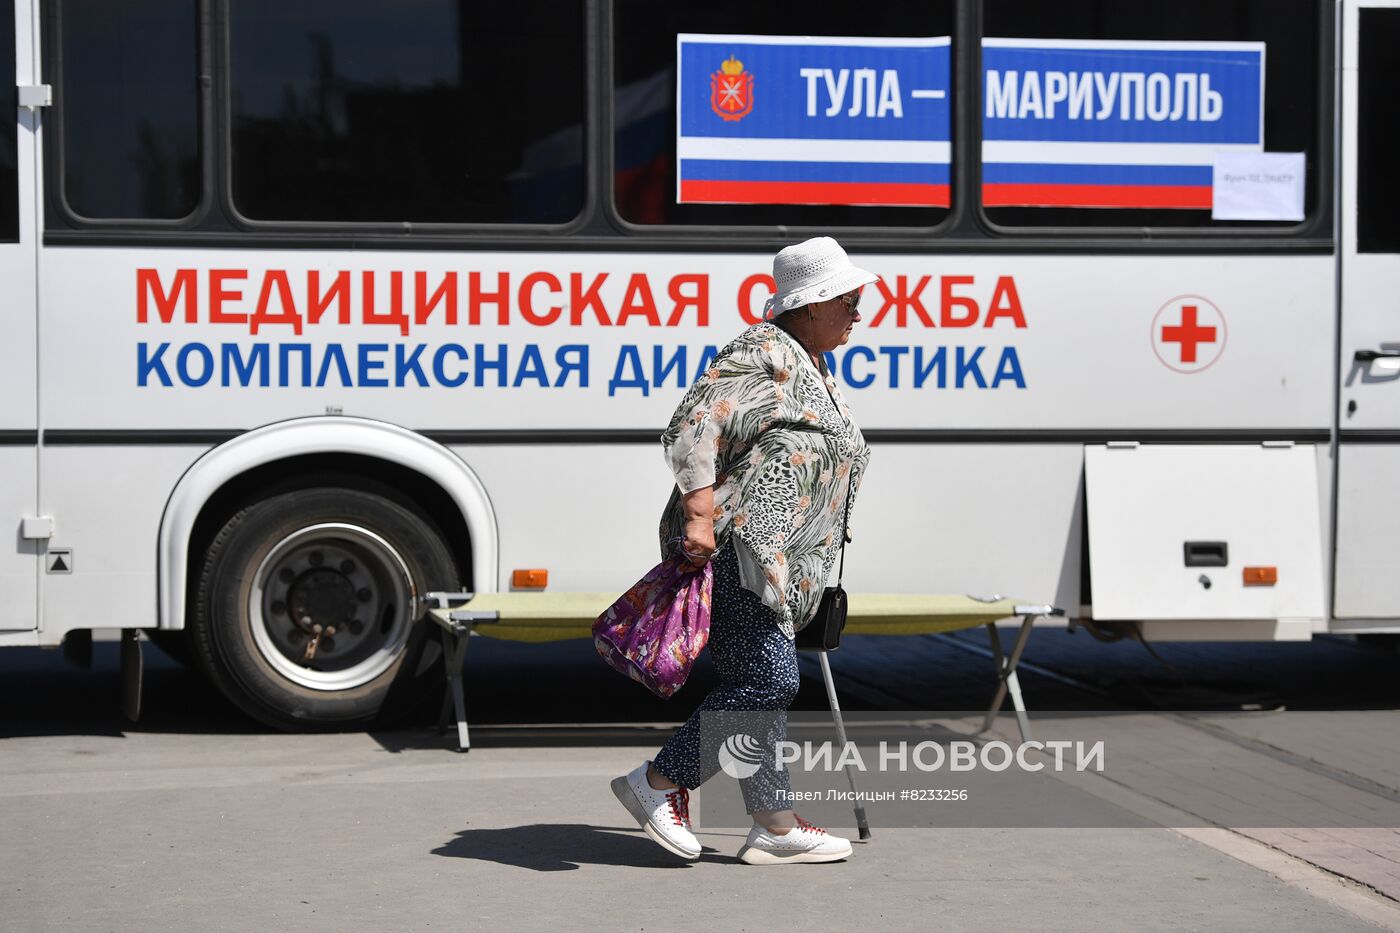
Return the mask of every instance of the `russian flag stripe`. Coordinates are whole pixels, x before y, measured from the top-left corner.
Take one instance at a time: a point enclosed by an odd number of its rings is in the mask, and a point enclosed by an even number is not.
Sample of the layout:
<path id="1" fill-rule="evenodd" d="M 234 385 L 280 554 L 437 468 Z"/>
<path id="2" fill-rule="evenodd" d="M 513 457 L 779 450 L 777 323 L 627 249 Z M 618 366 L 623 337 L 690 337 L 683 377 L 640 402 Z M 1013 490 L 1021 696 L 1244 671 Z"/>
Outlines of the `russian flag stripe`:
<path id="1" fill-rule="evenodd" d="M 1212 166 L 1135 165 L 986 163 L 983 167 L 983 180 L 987 183 L 1099 185 L 1147 185 L 1208 186 L 1212 184 Z"/>
<path id="2" fill-rule="evenodd" d="M 943 164 L 833 162 L 789 162 L 682 159 L 680 173 L 683 180 L 784 181 L 819 182 L 856 182 L 949 184 L 949 165 Z"/>
<path id="3" fill-rule="evenodd" d="M 1212 205 L 1212 187 L 1208 185 L 1126 185 L 983 183 L 983 205 L 989 207 L 1024 206 L 1048 206 L 1098 208 L 1149 208 L 1210 209 Z"/>
<path id="4" fill-rule="evenodd" d="M 1263 148 L 1259 145 L 1219 145 L 1152 143 L 1117 143 L 985 140 L 982 145 L 982 158 L 985 163 L 1029 163 L 1033 164 L 1193 166 L 1212 165 L 1216 152 L 1258 152 Z"/>
<path id="5" fill-rule="evenodd" d="M 681 202 L 712 203 L 847 205 L 872 205 L 938 207 L 950 207 L 950 190 L 947 184 L 856 182 L 708 180 L 682 179 L 680 185 Z"/>
<path id="6" fill-rule="evenodd" d="M 747 161 L 804 162 L 831 162 L 844 161 L 866 163 L 947 163 L 951 161 L 951 143 L 944 141 L 877 140 L 851 139 L 817 139 L 689 137 L 677 139 L 677 156 L 681 159 L 711 159 Z"/>

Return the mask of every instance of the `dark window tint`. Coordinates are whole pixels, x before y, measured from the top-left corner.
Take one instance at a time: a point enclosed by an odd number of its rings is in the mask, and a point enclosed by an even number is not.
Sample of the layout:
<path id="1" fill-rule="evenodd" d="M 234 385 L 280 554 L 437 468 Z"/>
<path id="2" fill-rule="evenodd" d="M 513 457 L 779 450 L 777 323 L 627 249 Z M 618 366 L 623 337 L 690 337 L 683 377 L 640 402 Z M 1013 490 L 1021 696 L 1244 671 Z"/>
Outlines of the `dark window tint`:
<path id="1" fill-rule="evenodd" d="M 1395 154 L 1400 147 L 1400 77 L 1400 9 L 1362 9 L 1360 13 L 1359 52 L 1359 89 L 1357 119 L 1357 224 L 1358 250 L 1365 252 L 1400 252 L 1400 179 L 1395 168 Z"/>
<path id="2" fill-rule="evenodd" d="M 1320 105 L 1329 89 L 1319 86 L 1321 19 L 1318 0 L 1136 0 L 1127 3 L 1108 0 L 986 0 L 984 7 L 984 36 L 1000 38 L 1159 40 L 1184 41 L 1245 41 L 1266 43 L 1264 90 L 1264 151 L 1305 152 L 1308 176 L 1304 209 L 1310 218 L 1316 209 Z M 1084 208 L 1055 207 L 987 207 L 986 216 L 1004 225 L 1166 227 L 1240 226 L 1240 221 L 1212 221 L 1209 209 Z M 1139 180 L 1129 177 L 1134 165 L 1090 169 L 1084 180 L 1091 182 L 1122 175 L 1124 183 L 1135 184 Z M 1200 172 L 1169 171 L 1171 184 L 1198 185 Z M 1249 227 L 1290 226 L 1290 222 L 1250 222 Z M 986 113 L 986 100 L 979 100 L 979 113 Z M 1210 186 L 1208 171 L 1203 184 Z"/>
<path id="3" fill-rule="evenodd" d="M 16 241 L 18 237 L 18 180 L 17 157 L 17 122 L 8 116 L 0 121 L 0 241 Z M 0 74 L 13 76 L 16 71 L 15 44 L 15 21 L 13 3 L 0 2 Z M 15 115 L 17 106 L 17 94 L 14 81 L 0 81 L 0 114 Z"/>
<path id="4" fill-rule="evenodd" d="M 775 0 L 759 3 L 746 0 L 659 3 L 654 0 L 618 0 L 615 8 L 614 57 L 614 198 L 622 218 L 637 224 L 840 226 L 929 226 L 945 218 L 948 209 L 935 207 L 677 204 L 676 115 L 677 34 L 683 33 L 747 35 L 878 37 L 931 37 L 952 35 L 952 0 L 900 0 L 871 4 L 818 0 Z M 832 164 L 833 180 L 840 179 L 843 166 Z"/>
<path id="5" fill-rule="evenodd" d="M 580 0 L 525 0 L 509 3 L 448 0 L 233 0 L 230 11 L 233 202 L 244 216 L 259 220 L 454 223 L 558 223 L 575 218 L 583 203 L 584 35 Z"/>
<path id="6" fill-rule="evenodd" d="M 58 107 L 62 133 L 62 172 L 67 205 L 78 215 L 93 218 L 177 219 L 192 213 L 201 198 L 198 141 L 199 111 L 197 5 L 193 0 L 64 0 L 60 8 L 61 66 Z"/>

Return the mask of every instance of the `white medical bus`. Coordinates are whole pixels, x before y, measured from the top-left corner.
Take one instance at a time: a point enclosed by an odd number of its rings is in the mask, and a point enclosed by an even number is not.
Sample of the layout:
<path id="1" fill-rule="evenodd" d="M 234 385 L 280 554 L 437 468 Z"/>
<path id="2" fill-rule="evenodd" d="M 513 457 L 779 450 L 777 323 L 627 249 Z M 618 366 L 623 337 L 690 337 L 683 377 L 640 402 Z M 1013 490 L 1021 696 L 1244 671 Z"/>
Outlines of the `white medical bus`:
<path id="1" fill-rule="evenodd" d="M 853 520 L 847 586 L 869 592 L 1002 594 L 1066 607 L 1071 617 L 1162 639 L 1306 640 L 1321 632 L 1400 633 L 1400 537 L 1386 524 L 1400 509 L 1400 6 L 1393 0 L 917 0 L 872 3 L 601 0 L 0 0 L 3 126 L 0 130 L 0 507 L 14 534 L 0 555 L 0 646 L 57 646 L 106 627 L 180 640 L 221 690 L 251 715 L 290 728 L 370 720 L 425 670 L 422 592 L 538 585 L 544 569 L 549 591 L 621 591 L 657 560 L 656 524 L 671 483 L 656 440 L 684 388 L 763 307 L 772 252 L 809 235 L 832 234 L 883 281 L 865 290 L 855 339 L 832 360 L 875 453 Z M 907 89 L 862 58 L 909 46 L 940 56 L 947 86 Z M 739 134 L 790 111 L 789 137 L 730 145 L 687 138 L 686 108 Z M 732 99 L 686 97 L 678 63 L 687 38 L 735 48 L 696 65 Z M 1131 64 L 1165 51 L 1223 62 L 1243 83 Z M 921 106 L 942 107 L 941 140 L 880 142 Z M 875 140 L 792 139 L 826 117 L 870 126 Z M 1251 106 L 1233 143 L 1210 135 Z"/>

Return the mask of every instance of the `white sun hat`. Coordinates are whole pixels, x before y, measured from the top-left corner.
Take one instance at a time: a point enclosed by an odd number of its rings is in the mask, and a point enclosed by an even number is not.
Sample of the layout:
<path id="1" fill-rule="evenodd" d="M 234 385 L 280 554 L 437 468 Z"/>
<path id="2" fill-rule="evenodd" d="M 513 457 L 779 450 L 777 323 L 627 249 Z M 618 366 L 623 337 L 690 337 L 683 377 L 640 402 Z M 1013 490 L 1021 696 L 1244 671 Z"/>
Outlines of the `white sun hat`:
<path id="1" fill-rule="evenodd" d="M 765 303 L 765 316 L 772 317 L 789 310 L 842 295 L 877 280 L 877 276 L 852 264 L 847 254 L 835 239 L 823 235 L 782 249 L 773 259 L 773 275 L 777 291 Z"/>

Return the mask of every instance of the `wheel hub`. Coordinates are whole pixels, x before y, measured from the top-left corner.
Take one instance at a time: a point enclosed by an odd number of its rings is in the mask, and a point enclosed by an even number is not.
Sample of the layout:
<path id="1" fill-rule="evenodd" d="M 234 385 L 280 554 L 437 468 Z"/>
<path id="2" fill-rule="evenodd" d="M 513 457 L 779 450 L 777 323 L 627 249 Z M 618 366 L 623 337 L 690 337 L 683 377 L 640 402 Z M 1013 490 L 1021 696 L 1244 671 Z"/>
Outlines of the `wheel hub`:
<path id="1" fill-rule="evenodd" d="M 293 681 L 317 689 L 346 689 L 373 679 L 392 663 L 404 644 L 412 622 L 413 586 L 405 565 L 393 547 L 368 529 L 336 523 L 301 528 L 273 546 L 256 574 L 248 608 L 255 642 L 272 666 Z"/>
<path id="2" fill-rule="evenodd" d="M 294 623 L 308 634 L 334 627 L 346 628 L 356 620 L 355 615 L 359 608 L 354 583 L 342 572 L 325 569 L 314 569 L 296 578 L 287 593 L 286 603 Z"/>

